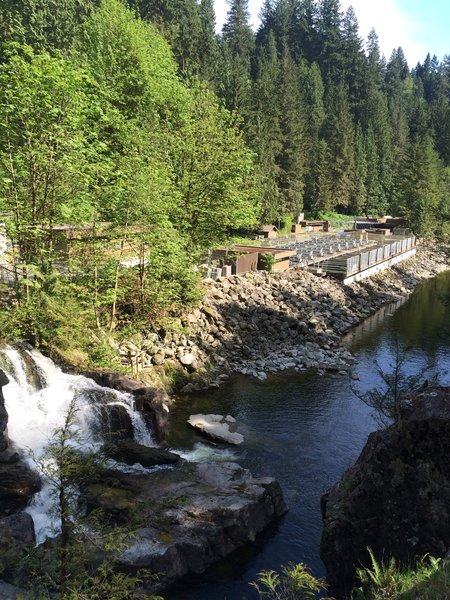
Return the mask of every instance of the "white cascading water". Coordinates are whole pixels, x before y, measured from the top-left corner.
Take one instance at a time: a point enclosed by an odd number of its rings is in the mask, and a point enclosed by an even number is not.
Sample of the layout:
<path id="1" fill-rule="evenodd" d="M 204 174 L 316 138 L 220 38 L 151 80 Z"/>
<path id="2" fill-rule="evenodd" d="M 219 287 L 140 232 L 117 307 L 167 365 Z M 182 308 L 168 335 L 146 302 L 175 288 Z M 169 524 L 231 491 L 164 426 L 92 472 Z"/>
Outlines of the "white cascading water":
<path id="1" fill-rule="evenodd" d="M 98 449 L 103 441 L 98 437 L 99 425 L 99 415 L 92 397 L 104 407 L 118 405 L 125 409 L 132 423 L 135 441 L 148 446 L 156 445 L 141 414 L 135 410 L 133 396 L 100 386 L 90 379 L 83 376 L 66 374 L 49 359 L 36 350 L 19 350 L 8 347 L 0 352 L 3 356 L 2 367 L 10 381 L 3 389 L 8 417 L 8 437 L 15 446 L 26 453 L 28 462 L 33 469 L 36 465 L 35 461 L 45 455 L 45 449 L 55 430 L 63 426 L 71 402 L 75 399 L 76 413 L 76 428 L 80 435 L 80 440 L 77 444 L 81 450 Z M 52 487 L 43 481 L 43 488 L 33 499 L 27 510 L 33 518 L 38 543 L 56 534 L 59 528 L 59 523 L 52 510 Z M 26 375 L 31 370 L 35 377 Z M 33 379 L 39 380 L 34 384 Z"/>

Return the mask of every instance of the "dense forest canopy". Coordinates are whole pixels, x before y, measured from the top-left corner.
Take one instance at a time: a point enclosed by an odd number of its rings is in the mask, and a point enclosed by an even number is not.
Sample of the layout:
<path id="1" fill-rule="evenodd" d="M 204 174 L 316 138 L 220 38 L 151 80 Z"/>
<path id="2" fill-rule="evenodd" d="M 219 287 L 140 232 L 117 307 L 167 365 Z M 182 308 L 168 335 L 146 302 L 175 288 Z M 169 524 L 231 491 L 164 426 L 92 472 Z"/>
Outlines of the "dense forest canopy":
<path id="1" fill-rule="evenodd" d="M 77 314 L 94 315 L 98 326 L 115 329 L 119 312 L 156 317 L 172 314 L 195 298 L 195 275 L 191 267 L 211 246 L 223 242 L 232 230 L 250 230 L 262 222 L 290 222 L 301 210 L 313 215 L 335 211 L 352 214 L 408 216 L 417 234 L 441 233 L 450 212 L 450 56 L 441 61 L 429 56 L 410 70 L 401 48 L 395 49 L 387 62 L 381 56 L 375 31 L 363 42 L 353 8 L 342 14 L 338 0 L 265 0 L 261 13 L 261 25 L 255 33 L 250 27 L 247 0 L 230 0 L 228 18 L 220 35 L 216 34 L 212 0 L 7 0 L 0 6 L 0 204 L 14 248 L 16 265 L 34 277 L 21 278 L 20 292 L 28 304 L 38 302 L 40 312 L 53 311 L 52 300 L 59 292 L 61 270 L 54 271 L 59 257 L 54 229 L 61 224 L 91 225 L 89 244 L 79 244 L 68 262 L 64 292 L 80 309 Z M 136 269 L 122 270 L 125 249 L 131 247 L 140 259 Z M 98 235 L 104 221 L 109 223 L 107 234 Z M 30 328 L 30 310 L 24 320 Z"/>

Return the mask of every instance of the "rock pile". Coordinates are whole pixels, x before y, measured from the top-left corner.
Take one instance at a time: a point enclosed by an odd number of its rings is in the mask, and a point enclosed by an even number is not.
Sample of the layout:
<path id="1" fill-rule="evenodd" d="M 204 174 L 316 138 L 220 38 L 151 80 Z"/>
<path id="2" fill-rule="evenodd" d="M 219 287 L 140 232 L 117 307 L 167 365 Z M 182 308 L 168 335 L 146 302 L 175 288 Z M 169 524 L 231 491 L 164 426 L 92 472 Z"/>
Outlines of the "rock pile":
<path id="1" fill-rule="evenodd" d="M 233 371 L 265 379 L 267 373 L 288 369 L 305 369 L 312 368 L 345 371 L 353 360 L 350 354 L 340 346 L 340 338 L 343 333 L 373 313 L 383 304 L 394 301 L 410 293 L 420 280 L 433 275 L 447 267 L 445 256 L 422 251 L 418 258 L 404 262 L 367 280 L 347 286 L 332 278 L 319 277 L 304 271 L 291 271 L 279 274 L 259 272 L 204 283 L 204 298 L 200 306 L 180 320 L 180 332 L 163 331 L 159 334 L 153 333 L 138 341 L 125 343 L 118 349 L 125 364 L 139 364 L 148 369 L 169 362 L 189 373 L 189 382 L 182 391 L 187 392 L 220 385 Z"/>

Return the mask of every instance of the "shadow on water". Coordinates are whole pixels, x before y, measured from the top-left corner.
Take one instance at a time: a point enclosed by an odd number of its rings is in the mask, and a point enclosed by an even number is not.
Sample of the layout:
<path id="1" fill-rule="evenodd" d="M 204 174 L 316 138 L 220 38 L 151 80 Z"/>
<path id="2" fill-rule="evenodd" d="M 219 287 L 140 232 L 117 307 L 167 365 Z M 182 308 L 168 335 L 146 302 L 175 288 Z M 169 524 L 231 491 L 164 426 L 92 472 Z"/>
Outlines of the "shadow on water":
<path id="1" fill-rule="evenodd" d="M 370 409 L 353 394 L 349 377 L 328 373 L 320 375 L 310 372 L 299 373 L 290 371 L 270 376 L 263 382 L 249 377 L 237 376 L 223 385 L 220 389 L 179 399 L 172 415 L 172 430 L 168 441 L 171 447 L 180 448 L 188 454 L 208 454 L 208 448 L 212 448 L 216 458 L 220 458 L 221 448 L 227 453 L 223 458 L 235 460 L 257 476 L 275 476 L 282 486 L 289 509 L 285 517 L 271 530 L 260 537 L 256 543 L 235 553 L 196 580 L 191 579 L 165 596 L 170 600 L 219 600 L 256 599 L 258 594 L 248 585 L 262 569 L 277 569 L 290 562 L 305 562 L 317 577 L 325 575 L 319 552 L 321 528 L 320 497 L 357 458 L 370 432 L 377 428 Z M 362 389 L 376 385 L 375 360 L 388 369 L 392 359 L 396 340 L 409 349 L 406 367 L 410 375 L 432 362 L 440 383 L 450 385 L 450 320 L 449 315 L 450 273 L 446 273 L 421 285 L 406 302 L 386 307 L 355 329 L 343 342 L 359 357 L 353 373 Z M 185 425 L 189 414 L 206 412 L 230 413 L 236 418 L 246 441 L 241 447 L 230 449 L 210 444 Z"/>

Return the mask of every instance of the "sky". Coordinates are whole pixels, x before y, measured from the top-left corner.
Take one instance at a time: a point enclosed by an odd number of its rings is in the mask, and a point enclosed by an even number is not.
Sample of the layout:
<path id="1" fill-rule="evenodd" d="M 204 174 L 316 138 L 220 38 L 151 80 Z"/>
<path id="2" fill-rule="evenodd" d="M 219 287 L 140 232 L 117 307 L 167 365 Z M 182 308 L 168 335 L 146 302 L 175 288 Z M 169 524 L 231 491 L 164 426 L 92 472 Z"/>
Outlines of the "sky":
<path id="1" fill-rule="evenodd" d="M 351 4 L 357 15 L 361 37 L 365 39 L 373 26 L 379 36 L 380 50 L 388 60 L 394 48 L 402 47 L 410 67 L 414 67 L 419 61 L 423 62 L 428 52 L 432 55 L 436 54 L 441 61 L 446 53 L 450 55 L 450 0 L 341 0 L 341 9 L 346 10 Z M 215 0 L 217 26 L 220 31 L 227 14 L 227 0 Z M 249 8 L 251 15 L 251 23 L 255 29 L 259 25 L 258 14 L 264 0 L 249 0 Z"/>

